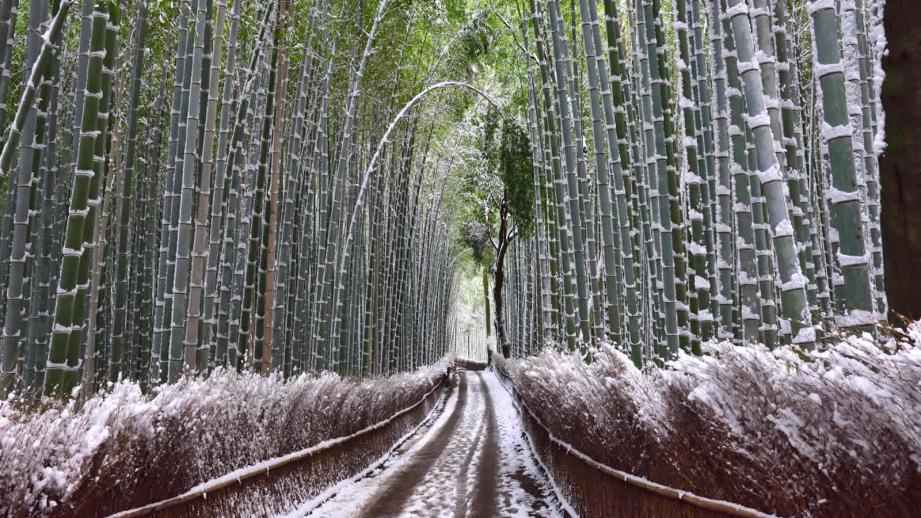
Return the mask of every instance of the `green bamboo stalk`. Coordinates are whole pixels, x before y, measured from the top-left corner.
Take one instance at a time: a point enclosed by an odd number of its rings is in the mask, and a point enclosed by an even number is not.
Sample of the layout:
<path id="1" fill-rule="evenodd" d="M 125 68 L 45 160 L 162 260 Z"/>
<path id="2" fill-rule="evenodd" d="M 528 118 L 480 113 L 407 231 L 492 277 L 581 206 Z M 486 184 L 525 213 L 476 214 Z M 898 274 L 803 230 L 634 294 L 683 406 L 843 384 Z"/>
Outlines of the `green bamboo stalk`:
<path id="1" fill-rule="evenodd" d="M 573 137 L 572 116 L 569 98 L 566 63 L 568 52 L 562 27 L 562 17 L 559 4 L 552 1 L 548 3 L 550 17 L 556 79 L 556 86 L 560 117 L 562 139 L 564 144 L 565 179 L 568 190 L 568 210 L 565 215 L 571 229 L 574 269 L 577 291 L 578 319 L 582 342 L 586 344 L 591 343 L 592 337 L 588 319 L 588 301 L 585 253 L 582 232 L 582 218 L 579 194 L 575 145 Z"/>
<path id="2" fill-rule="evenodd" d="M 98 124 L 100 134 L 95 142 L 93 170 L 94 174 L 90 184 L 90 192 L 93 197 L 88 200 L 88 215 L 84 225 L 84 234 L 87 238 L 80 264 L 81 275 L 85 275 L 86 281 L 78 285 L 75 308 L 79 308 L 80 314 L 86 314 L 86 333 L 71 334 L 69 346 L 75 351 L 82 346 L 84 357 L 82 379 L 82 393 L 85 398 L 91 395 L 102 380 L 105 368 L 97 369 L 96 364 L 104 366 L 106 349 L 103 341 L 105 337 L 105 314 L 99 311 L 100 288 L 103 276 L 108 277 L 106 250 L 109 211 L 119 168 L 115 165 L 110 173 L 106 158 L 111 145 L 109 127 L 112 121 L 112 111 L 118 104 L 117 96 L 121 92 L 114 88 L 115 63 L 120 17 L 120 8 L 110 6 L 106 25 L 105 44 L 102 72 L 102 87 L 103 95 L 99 105 Z"/>
<path id="3" fill-rule="evenodd" d="M 138 7 L 137 24 L 135 30 L 134 52 L 132 68 L 127 126 L 128 131 L 123 162 L 124 168 L 120 198 L 121 207 L 116 270 L 116 278 L 112 340 L 108 370 L 108 379 L 117 380 L 121 377 L 123 369 L 122 358 L 126 348 L 125 336 L 128 328 L 128 281 L 131 259 L 131 215 L 135 206 L 133 200 L 137 181 L 135 174 L 137 149 L 139 105 L 144 66 L 144 50 L 146 39 L 148 7 L 145 3 Z"/>
<path id="4" fill-rule="evenodd" d="M 77 335 L 76 344 L 83 327 L 83 317 L 78 299 L 79 286 L 88 280 L 87 271 L 81 271 L 81 257 L 87 253 L 85 228 L 91 214 L 89 203 L 95 171 L 97 141 L 100 137 L 99 114 L 104 108 L 102 101 L 106 94 L 103 89 L 103 63 L 106 41 L 106 27 L 109 17 L 104 5 L 98 3 L 91 14 L 90 51 L 87 68 L 86 83 L 83 87 L 82 119 L 77 152 L 77 164 L 74 172 L 66 226 L 56 300 L 54 324 L 45 375 L 44 390 L 45 395 L 66 396 L 77 382 L 80 362 L 72 335 Z"/>
<path id="5" fill-rule="evenodd" d="M 873 292 L 870 281 L 869 265 L 871 260 L 867 252 L 862 217 L 863 209 L 857 188 L 858 184 L 852 138 L 852 129 L 849 123 L 846 91 L 838 38 L 840 26 L 833 0 L 812 0 L 808 7 L 811 19 L 814 38 L 814 72 L 820 84 L 823 113 L 822 138 L 828 149 L 831 182 L 825 194 L 829 204 L 832 234 L 831 241 L 837 244 L 834 260 L 836 276 L 834 280 L 836 309 L 836 324 L 845 328 L 862 328 L 876 323 L 877 315 L 873 307 Z"/>
<path id="6" fill-rule="evenodd" d="M 11 68 L 13 55 L 13 45 L 15 37 L 16 21 L 19 4 L 18 0 L 4 0 L 0 5 L 0 134 L 5 135 L 8 110 L 7 102 L 9 91 L 9 84 L 12 74 Z"/>
<path id="7" fill-rule="evenodd" d="M 809 347 L 815 340 L 805 289 L 807 281 L 799 269 L 798 253 L 789 216 L 789 200 L 783 189 L 781 173 L 778 166 L 770 117 L 766 109 L 761 73 L 755 58 L 755 53 L 750 20 L 746 4 L 740 0 L 729 0 L 727 13 L 735 41 L 747 110 L 747 125 L 753 133 L 760 183 L 765 197 L 769 223 L 773 234 L 773 246 L 781 284 L 781 313 L 786 322 L 783 326 L 790 325 L 789 333 L 795 343 Z"/>

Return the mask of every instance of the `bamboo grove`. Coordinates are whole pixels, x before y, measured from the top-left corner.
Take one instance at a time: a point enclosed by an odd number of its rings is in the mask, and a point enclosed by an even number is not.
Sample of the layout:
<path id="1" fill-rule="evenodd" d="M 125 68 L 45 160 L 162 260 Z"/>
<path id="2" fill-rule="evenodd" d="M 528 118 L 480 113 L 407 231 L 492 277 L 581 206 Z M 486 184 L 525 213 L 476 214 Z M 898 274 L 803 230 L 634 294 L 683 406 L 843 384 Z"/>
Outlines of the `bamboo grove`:
<path id="1" fill-rule="evenodd" d="M 4 136 L 0 176 L 6 189 L 2 227 L 3 334 L 0 349 L 0 392 L 40 396 L 91 393 L 110 382 L 131 378 L 147 388 L 218 368 L 245 369 L 288 376 L 324 370 L 359 376 L 406 371 L 444 355 L 454 275 L 443 162 L 427 152 L 440 129 L 433 105 L 420 103 L 399 111 L 436 73 L 455 65 L 451 53 L 431 62 L 432 30 L 424 8 L 386 0 L 372 5 L 315 1 L 198 0 L 113 2 L 108 0 L 0 1 L 3 72 L 0 81 L 0 119 Z M 403 31 L 405 18 L 420 18 L 413 31 Z"/>
<path id="2" fill-rule="evenodd" d="M 0 182 L 6 191 L 0 202 L 0 315 L 0 395 L 55 396 L 91 392 L 124 378 L 148 388 L 223 367 L 290 376 L 323 369 L 359 376 L 400 372 L 435 360 L 457 342 L 455 292 L 470 258 L 463 214 L 501 223 L 473 241 L 496 251 L 472 259 L 493 276 L 483 278 L 487 325 L 495 329 L 504 353 L 527 354 L 552 345 L 576 350 L 605 340 L 620 345 L 638 365 L 667 360 L 682 350 L 698 354 L 706 340 L 816 347 L 835 332 L 874 332 L 885 320 L 878 168 L 885 119 L 880 106 L 883 0 L 476 0 L 355 2 L 322 0 L 0 0 Z M 475 151 L 487 110 L 503 120 L 486 133 L 508 135 L 525 158 L 486 160 Z M 513 166 L 520 169 L 470 187 L 471 171 Z"/>
<path id="3" fill-rule="evenodd" d="M 874 331 L 886 318 L 880 226 L 878 161 L 883 139 L 881 106 L 882 2 L 871 0 L 582 0 L 570 2 L 528 0 L 519 7 L 518 36 L 523 43 L 521 61 L 530 100 L 527 116 L 534 168 L 536 239 L 518 241 L 511 254 L 510 280 L 503 289 L 513 354 L 527 354 L 551 342 L 571 349 L 604 340 L 621 345 L 637 364 L 672 358 L 679 350 L 700 353 L 702 342 L 717 339 L 738 343 L 793 344 L 805 348 L 820 346 L 831 333 Z"/>

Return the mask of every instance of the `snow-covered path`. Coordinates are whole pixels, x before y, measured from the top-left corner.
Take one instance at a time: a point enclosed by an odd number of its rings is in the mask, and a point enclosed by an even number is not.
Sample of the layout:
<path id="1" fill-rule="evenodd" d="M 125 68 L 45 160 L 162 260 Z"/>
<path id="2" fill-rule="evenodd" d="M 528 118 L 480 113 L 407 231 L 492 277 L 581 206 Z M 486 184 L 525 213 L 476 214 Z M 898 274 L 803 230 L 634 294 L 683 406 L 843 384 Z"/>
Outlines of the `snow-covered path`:
<path id="1" fill-rule="evenodd" d="M 438 417 L 420 429 L 376 469 L 361 479 L 342 483 L 335 488 L 335 496 L 321 503 L 312 502 L 303 505 L 293 516 L 350 517 L 431 516 L 443 517 L 536 516 L 561 516 L 547 480 L 531 457 L 516 410 L 509 395 L 491 371 L 476 372 L 459 370 L 457 384 L 437 411 Z"/>

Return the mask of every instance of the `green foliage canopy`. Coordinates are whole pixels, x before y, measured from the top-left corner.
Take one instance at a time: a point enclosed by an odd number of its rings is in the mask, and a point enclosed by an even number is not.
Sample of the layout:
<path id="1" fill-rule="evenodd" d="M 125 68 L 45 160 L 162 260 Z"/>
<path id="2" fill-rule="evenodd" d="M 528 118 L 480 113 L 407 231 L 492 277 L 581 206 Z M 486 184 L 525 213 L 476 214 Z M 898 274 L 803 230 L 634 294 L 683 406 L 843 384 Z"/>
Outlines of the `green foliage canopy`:
<path id="1" fill-rule="evenodd" d="M 481 137 L 479 143 L 481 166 L 470 170 L 463 177 L 462 193 L 470 203 L 462 210 L 460 240 L 470 248 L 475 262 L 484 265 L 492 261 L 492 250 L 486 246 L 489 240 L 497 236 L 500 226 L 501 211 L 504 206 L 511 218 L 511 224 L 506 241 L 514 234 L 524 237 L 530 236 L 534 226 L 534 209 L 533 168 L 529 136 L 512 118 L 502 116 L 496 108 L 490 107 L 481 121 Z"/>

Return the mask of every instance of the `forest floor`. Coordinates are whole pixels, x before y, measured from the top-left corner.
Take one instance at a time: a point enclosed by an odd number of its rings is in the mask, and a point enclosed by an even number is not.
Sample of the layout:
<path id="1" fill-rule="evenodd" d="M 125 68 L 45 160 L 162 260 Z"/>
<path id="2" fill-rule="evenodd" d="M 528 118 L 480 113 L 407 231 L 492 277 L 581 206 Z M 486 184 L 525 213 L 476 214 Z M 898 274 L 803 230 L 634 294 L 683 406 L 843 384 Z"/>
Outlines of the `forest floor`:
<path id="1" fill-rule="evenodd" d="M 303 504 L 292 516 L 338 517 L 453 516 L 563 516 L 548 479 L 536 463 L 526 442 L 519 417 L 508 393 L 492 371 L 460 371 L 449 395 L 436 410 L 437 417 L 421 428 L 376 469 L 362 478 L 342 483 L 335 488 L 335 494 L 326 501 Z"/>

